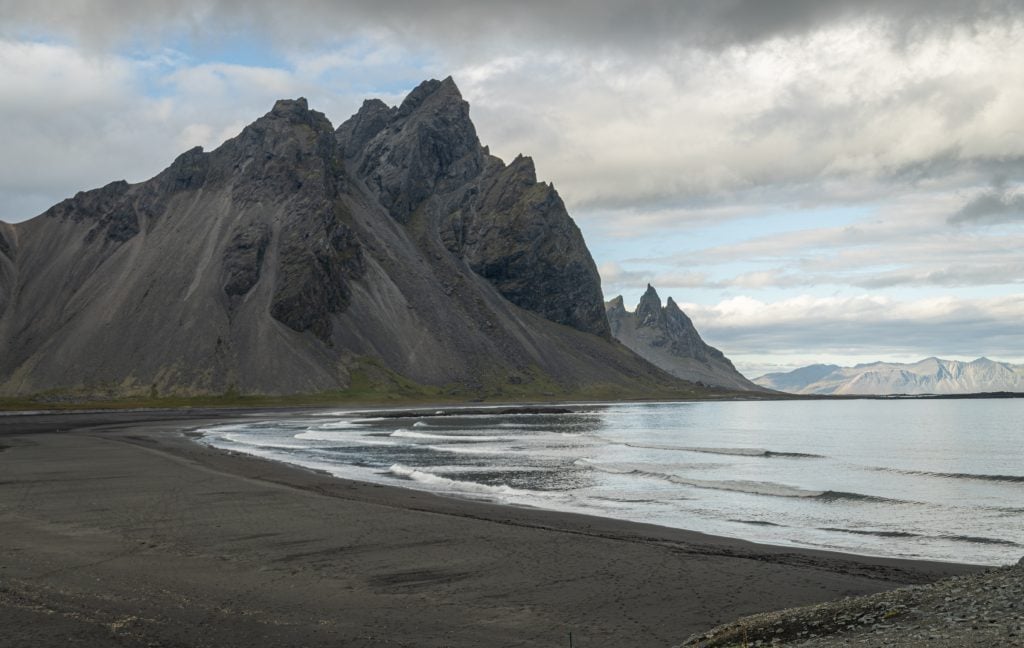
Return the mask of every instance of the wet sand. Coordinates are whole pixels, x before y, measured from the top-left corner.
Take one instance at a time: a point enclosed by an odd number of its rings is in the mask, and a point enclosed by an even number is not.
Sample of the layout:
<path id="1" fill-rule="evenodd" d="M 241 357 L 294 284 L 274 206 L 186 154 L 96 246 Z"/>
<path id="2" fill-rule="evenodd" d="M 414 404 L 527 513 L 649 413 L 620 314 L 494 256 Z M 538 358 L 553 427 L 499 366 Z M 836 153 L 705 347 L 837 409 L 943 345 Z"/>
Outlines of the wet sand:
<path id="1" fill-rule="evenodd" d="M 577 648 L 674 645 L 691 635 L 745 615 L 881 591 L 980 570 L 973 566 L 870 558 L 771 546 L 642 524 L 445 498 L 410 490 L 348 481 L 264 460 L 209 449 L 184 437 L 183 430 L 246 417 L 244 410 L 198 411 L 0 416 L 0 644 L 18 646 L 568 646 L 570 631 Z"/>

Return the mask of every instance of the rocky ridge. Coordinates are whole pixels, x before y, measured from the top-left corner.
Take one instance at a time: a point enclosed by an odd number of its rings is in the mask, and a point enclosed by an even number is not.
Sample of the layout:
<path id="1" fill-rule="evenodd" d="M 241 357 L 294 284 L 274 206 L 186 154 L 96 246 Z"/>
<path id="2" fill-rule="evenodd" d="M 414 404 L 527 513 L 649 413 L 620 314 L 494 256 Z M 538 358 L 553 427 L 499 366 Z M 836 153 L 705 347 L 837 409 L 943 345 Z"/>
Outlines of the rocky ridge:
<path id="1" fill-rule="evenodd" d="M 0 396 L 21 396 L 43 392 L 105 395 L 286 394 L 350 389 L 354 380 L 434 386 L 464 392 L 558 393 L 562 391 L 692 390 L 611 341 L 597 270 L 580 233 L 551 184 L 537 181 L 531 159 L 520 156 L 507 165 L 480 144 L 466 104 L 452 79 L 424 81 L 396 108 L 371 99 L 336 129 L 303 99 L 277 101 L 272 110 L 213 151 L 190 149 L 154 178 L 134 185 L 120 181 L 70 197 L 28 222 L 0 226 Z"/>
<path id="2" fill-rule="evenodd" d="M 972 575 L 955 577 L 927 585 L 917 585 L 868 596 L 750 616 L 687 639 L 681 646 L 695 646 L 700 648 L 782 646 L 821 648 L 837 646 L 895 646 L 907 648 L 962 648 L 1024 645 L 1024 558 L 1017 565 L 998 568 Z"/>
<path id="3" fill-rule="evenodd" d="M 654 287 L 648 285 L 634 312 L 626 311 L 622 296 L 617 296 L 604 305 L 613 336 L 627 347 L 657 366 L 683 380 L 726 389 L 746 391 L 766 391 L 740 374 L 729 359 L 719 350 L 706 344 L 700 336 L 692 322 L 670 296 L 664 307 Z"/>

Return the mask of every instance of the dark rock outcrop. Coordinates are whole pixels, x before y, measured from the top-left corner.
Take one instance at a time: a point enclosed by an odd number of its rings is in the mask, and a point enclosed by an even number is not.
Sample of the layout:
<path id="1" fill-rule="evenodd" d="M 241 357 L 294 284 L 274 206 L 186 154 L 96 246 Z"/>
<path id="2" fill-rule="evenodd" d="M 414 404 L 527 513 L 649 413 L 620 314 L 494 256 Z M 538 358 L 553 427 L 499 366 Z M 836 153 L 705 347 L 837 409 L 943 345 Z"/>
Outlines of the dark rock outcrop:
<path id="1" fill-rule="evenodd" d="M 572 390 L 629 393 L 692 389 L 611 341 L 596 268 L 579 232 L 552 186 L 537 181 L 531 160 L 522 156 L 507 165 L 480 145 L 465 102 L 451 79 L 421 83 L 397 108 L 372 99 L 337 129 L 303 99 L 283 101 L 215 150 L 189 149 L 153 179 L 135 185 L 119 181 L 62 202 L 35 219 L 0 230 L 0 395 L 23 395 L 46 391 L 89 394 L 305 393 L 347 388 L 358 370 L 369 380 L 401 380 L 465 391 L 515 392 Z"/>
<path id="2" fill-rule="evenodd" d="M 128 194 L 129 184 L 123 180 L 110 183 L 99 189 L 79 193 L 48 210 L 44 215 L 55 218 L 70 219 L 76 222 L 89 222 L 91 226 L 85 234 L 86 240 L 91 241 L 104 238 L 115 243 L 123 243 L 140 232 L 139 221 L 133 201 Z"/>
<path id="3" fill-rule="evenodd" d="M 10 229 L 9 225 L 0 222 L 0 255 L 1 255 L 9 260 L 13 258 L 13 243 L 7 239 L 11 235 L 10 231 L 4 231 Z"/>
<path id="4" fill-rule="evenodd" d="M 13 227 L 0 221 L 0 322 L 9 300 L 11 291 L 15 283 L 15 265 L 16 251 Z"/>
<path id="5" fill-rule="evenodd" d="M 765 391 L 737 371 L 730 360 L 720 350 L 705 344 L 692 322 L 670 296 L 664 308 L 655 289 L 649 284 L 634 312 L 627 311 L 622 297 L 618 296 L 606 303 L 606 311 L 613 336 L 639 355 L 673 375 L 688 381 L 729 389 L 749 391 Z"/>
<path id="6" fill-rule="evenodd" d="M 330 316 L 344 310 L 351 301 L 351 281 L 361 276 L 364 269 L 362 250 L 354 232 L 336 217 L 330 216 L 322 223 L 314 224 L 299 222 L 287 223 L 282 232 L 282 243 L 279 249 L 278 283 L 270 306 L 270 313 L 276 319 L 299 332 L 311 330 L 324 342 L 330 341 L 333 326 Z"/>
<path id="7" fill-rule="evenodd" d="M 365 102 L 359 112 L 336 130 L 340 149 L 395 221 L 436 232 L 446 249 L 465 261 L 475 273 L 488 280 L 508 300 L 549 320 L 609 338 L 598 272 L 580 233 L 553 187 L 536 181 L 533 161 L 521 155 L 507 166 L 480 145 L 465 102 L 450 77 L 442 81 L 426 81 L 414 90 L 398 109 L 388 109 L 380 102 Z"/>
<path id="8" fill-rule="evenodd" d="M 370 140 L 390 124 L 398 109 L 388 107 L 383 101 L 376 99 L 369 99 L 364 101 L 359 111 L 337 129 L 337 137 L 344 157 L 351 158 L 362 152 Z"/>
<path id="9" fill-rule="evenodd" d="M 197 146 L 176 158 L 169 168 L 156 177 L 160 190 L 165 193 L 197 189 L 204 185 L 210 166 L 210 157 L 204 153 L 203 148 Z"/>
<path id="10" fill-rule="evenodd" d="M 358 149 L 356 141 L 347 141 L 342 136 L 352 130 L 365 140 L 367 133 L 354 124 L 344 123 L 338 132 L 340 147 L 357 160 L 358 173 L 380 202 L 398 222 L 408 223 L 417 209 L 428 199 L 440 200 L 442 195 L 459 188 L 480 174 L 484 154 L 469 116 L 469 108 L 450 77 L 442 81 L 426 81 L 413 90 L 394 113 L 388 113 L 392 118 Z M 381 123 L 380 106 L 371 104 L 355 116 L 359 122 L 372 121 L 375 127 Z"/>
<path id="11" fill-rule="evenodd" d="M 224 291 L 228 296 L 241 297 L 248 293 L 259 280 L 266 250 L 270 240 L 270 227 L 265 223 L 255 223 L 247 227 L 243 227 L 237 230 L 224 250 L 223 263 L 225 276 Z"/>
<path id="12" fill-rule="evenodd" d="M 537 182 L 532 159 L 519 156 L 507 167 L 492 165 L 481 187 L 479 199 L 451 216 L 441 234 L 449 249 L 465 259 L 473 270 L 491 282 L 508 299 L 519 306 L 538 313 L 553 321 L 606 337 L 611 335 L 603 309 L 599 276 L 578 228 L 569 216 L 559 196 L 549 184 Z"/>

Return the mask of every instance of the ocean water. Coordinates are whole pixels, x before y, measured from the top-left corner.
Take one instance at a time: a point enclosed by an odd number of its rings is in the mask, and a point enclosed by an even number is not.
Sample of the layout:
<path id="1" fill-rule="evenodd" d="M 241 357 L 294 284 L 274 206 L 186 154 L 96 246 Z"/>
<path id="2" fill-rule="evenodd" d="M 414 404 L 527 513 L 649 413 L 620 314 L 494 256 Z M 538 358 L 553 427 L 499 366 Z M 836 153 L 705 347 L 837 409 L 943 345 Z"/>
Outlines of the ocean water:
<path id="1" fill-rule="evenodd" d="M 355 412 L 332 412 L 301 418 L 265 420 L 206 429 L 202 440 L 210 445 L 323 470 L 340 477 L 420 489 L 441 494 L 644 522 L 773 544 L 843 551 L 869 555 L 989 564 L 1015 563 L 1024 553 L 1024 400 L 898 400 L 654 403 L 568 406 L 574 413 L 501 415 L 489 409 L 445 410 L 459 415 L 410 418 L 378 418 Z"/>

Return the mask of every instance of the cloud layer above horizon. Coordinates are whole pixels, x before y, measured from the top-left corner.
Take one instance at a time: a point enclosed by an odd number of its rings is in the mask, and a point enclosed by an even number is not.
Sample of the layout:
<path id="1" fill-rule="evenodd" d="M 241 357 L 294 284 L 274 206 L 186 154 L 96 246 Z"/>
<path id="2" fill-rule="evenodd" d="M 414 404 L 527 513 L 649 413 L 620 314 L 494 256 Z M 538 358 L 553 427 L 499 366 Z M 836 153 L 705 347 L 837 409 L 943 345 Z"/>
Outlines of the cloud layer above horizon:
<path id="1" fill-rule="evenodd" d="M 981 355 L 1024 363 L 1021 296 L 1024 264 L 1024 2 L 742 0 L 622 3 L 574 0 L 556 3 L 412 2 L 249 1 L 117 2 L 110 0 L 0 2 L 0 220 L 25 220 L 73 192 L 121 178 L 136 182 L 154 174 L 191 145 L 214 147 L 283 98 L 302 95 L 338 124 L 371 95 L 394 104 L 423 78 L 453 75 L 469 103 L 482 141 L 507 160 L 520 152 L 534 157 L 540 177 L 554 182 L 583 231 L 602 270 L 605 292 L 634 303 L 648 281 L 686 305 L 698 328 L 749 373 L 813 362 Z"/>

